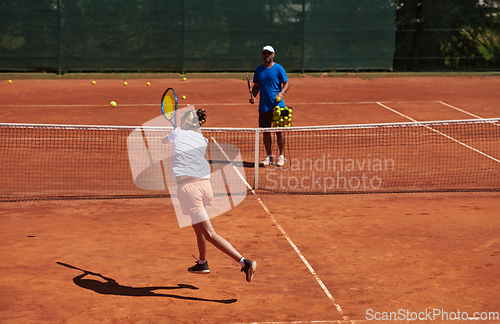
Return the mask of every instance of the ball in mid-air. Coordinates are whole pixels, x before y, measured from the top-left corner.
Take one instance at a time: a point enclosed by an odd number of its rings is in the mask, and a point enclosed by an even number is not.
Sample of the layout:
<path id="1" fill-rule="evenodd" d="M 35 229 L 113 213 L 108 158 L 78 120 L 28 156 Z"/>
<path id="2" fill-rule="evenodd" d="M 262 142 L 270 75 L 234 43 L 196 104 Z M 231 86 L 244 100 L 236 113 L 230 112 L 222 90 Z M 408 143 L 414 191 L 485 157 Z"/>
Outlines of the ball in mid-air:
<path id="1" fill-rule="evenodd" d="M 183 94 L 182 99 L 186 99 L 186 96 L 184 95 Z"/>
<path id="2" fill-rule="evenodd" d="M 145 83 L 147 84 L 148 87 L 150 84 L 150 82 Z"/>
<path id="3" fill-rule="evenodd" d="M 8 83 L 12 83 L 12 80 L 8 80 Z"/>
<path id="4" fill-rule="evenodd" d="M 129 84 L 125 81 L 124 84 L 125 86 Z"/>
<path id="5" fill-rule="evenodd" d="M 96 83 L 96 81 L 92 81 L 92 84 L 95 85 Z"/>
<path id="6" fill-rule="evenodd" d="M 186 81 L 188 79 L 185 77 L 184 76 L 183 81 Z"/>
<path id="7" fill-rule="evenodd" d="M 114 108 L 115 106 L 116 108 L 116 104 L 117 105 L 115 101 L 111 101 L 110 104 L 110 106 Z"/>

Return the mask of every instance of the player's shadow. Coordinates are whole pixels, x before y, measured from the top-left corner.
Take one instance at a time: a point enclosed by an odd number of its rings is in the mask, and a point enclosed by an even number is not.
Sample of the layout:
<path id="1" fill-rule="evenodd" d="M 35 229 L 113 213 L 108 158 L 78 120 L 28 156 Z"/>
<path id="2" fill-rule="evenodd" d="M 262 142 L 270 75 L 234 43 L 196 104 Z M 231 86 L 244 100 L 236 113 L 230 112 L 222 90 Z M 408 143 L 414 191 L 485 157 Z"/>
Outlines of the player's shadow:
<path id="1" fill-rule="evenodd" d="M 179 284 L 176 286 L 166 286 L 144 287 L 134 287 L 121 285 L 113 279 L 104 276 L 100 274 L 84 270 L 61 262 L 56 262 L 60 265 L 73 269 L 79 270 L 84 273 L 73 278 L 73 282 L 78 286 L 82 288 L 91 290 L 99 294 L 108 295 L 128 296 L 139 297 L 164 297 L 185 300 L 200 301 L 213 302 L 227 304 L 235 303 L 238 299 L 219 300 L 194 297 L 190 297 L 173 294 L 162 293 L 156 292 L 160 290 L 176 290 L 183 289 L 198 290 L 199 288 L 191 285 L 183 284 Z M 86 278 L 84 277 L 89 276 L 101 277 L 104 281 Z"/>

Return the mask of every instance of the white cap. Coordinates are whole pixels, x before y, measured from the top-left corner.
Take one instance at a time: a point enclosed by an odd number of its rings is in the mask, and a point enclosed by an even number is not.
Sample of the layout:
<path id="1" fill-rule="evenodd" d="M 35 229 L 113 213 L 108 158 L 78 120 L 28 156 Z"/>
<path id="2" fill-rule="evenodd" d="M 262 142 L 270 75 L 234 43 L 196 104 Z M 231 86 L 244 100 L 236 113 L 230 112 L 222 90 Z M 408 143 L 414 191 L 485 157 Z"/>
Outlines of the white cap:
<path id="1" fill-rule="evenodd" d="M 273 47 L 269 45 L 267 45 L 263 47 L 262 51 L 266 51 L 266 50 L 270 52 L 275 53 L 275 51 Z"/>

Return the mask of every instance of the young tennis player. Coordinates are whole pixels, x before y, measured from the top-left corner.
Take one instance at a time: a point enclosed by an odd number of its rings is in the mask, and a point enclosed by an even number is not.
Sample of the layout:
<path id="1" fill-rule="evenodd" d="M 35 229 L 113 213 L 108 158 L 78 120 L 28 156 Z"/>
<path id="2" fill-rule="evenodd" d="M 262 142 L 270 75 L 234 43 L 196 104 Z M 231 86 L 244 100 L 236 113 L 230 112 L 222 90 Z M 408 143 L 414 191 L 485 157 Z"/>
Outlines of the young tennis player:
<path id="1" fill-rule="evenodd" d="M 172 169 L 178 184 L 177 194 L 183 213 L 191 216 L 192 226 L 196 235 L 199 253 L 199 258 L 196 264 L 188 269 L 189 273 L 206 274 L 210 273 L 207 260 L 207 241 L 232 258 L 242 266 L 242 270 L 246 275 L 246 279 L 249 283 L 254 275 L 258 263 L 244 258 L 228 241 L 216 233 L 209 219 L 205 206 L 211 205 L 213 200 L 213 194 L 210 182 L 211 167 L 205 157 L 208 141 L 198 129 L 206 122 L 207 116 L 205 109 L 187 111 L 181 118 L 180 128 L 176 128 L 167 138 L 173 143 L 173 155 Z"/>

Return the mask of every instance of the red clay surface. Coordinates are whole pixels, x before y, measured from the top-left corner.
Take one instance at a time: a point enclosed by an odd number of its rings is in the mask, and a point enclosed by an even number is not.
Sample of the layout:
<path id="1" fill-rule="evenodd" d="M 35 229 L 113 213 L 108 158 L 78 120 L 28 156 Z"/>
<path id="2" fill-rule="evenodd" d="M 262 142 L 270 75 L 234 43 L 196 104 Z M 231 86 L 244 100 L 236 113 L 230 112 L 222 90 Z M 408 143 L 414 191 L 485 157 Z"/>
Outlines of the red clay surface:
<path id="1" fill-rule="evenodd" d="M 214 228 L 245 256 L 258 262 L 257 274 L 251 283 L 246 283 L 239 266 L 213 247 L 209 248 L 210 275 L 192 275 L 185 270 L 193 264 L 197 251 L 194 232 L 189 228 L 179 229 L 170 199 L 44 201 L 0 204 L 0 274 L 0 322 L 5 323 L 302 323 L 372 322 L 390 311 L 405 321 L 421 314 L 430 322 L 451 322 L 456 315 L 498 316 L 500 309 L 500 222 L 498 216 L 499 193 L 440 193 L 310 196 L 275 194 L 259 191 L 256 196 L 249 194 L 242 203 L 229 212 L 213 219 Z M 177 90 L 182 105 L 192 104 L 209 112 L 208 126 L 256 127 L 257 107 L 247 103 L 248 95 L 244 79 L 178 79 L 158 80 L 134 79 L 124 86 L 122 80 L 98 80 L 94 86 L 90 80 L 17 80 L 0 82 L 0 123 L 39 123 L 117 125 L 140 125 L 160 115 L 158 102 L 165 88 L 171 86 Z M 373 79 L 304 77 L 290 79 L 291 89 L 284 100 L 295 108 L 294 126 L 402 122 L 409 120 L 381 106 L 380 102 L 415 120 L 470 119 L 472 114 L 483 118 L 500 117 L 500 77 L 411 77 Z M 291 240 L 316 274 L 316 279 L 287 240 Z M 333 299 L 328 296 L 316 280 L 321 280 Z M 259 197 L 269 210 L 272 217 L 260 206 Z M 111 100 L 117 101 L 118 108 L 108 107 Z M 442 103 L 467 111 L 461 112 Z"/>
<path id="2" fill-rule="evenodd" d="M 0 84 L 0 121 L 4 123 L 42 123 L 92 125 L 118 125 L 137 126 L 160 115 L 159 104 L 163 93 L 167 87 L 174 87 L 179 97 L 180 108 L 189 104 L 206 109 L 209 115 L 207 127 L 257 127 L 257 105 L 248 104 L 248 90 L 244 79 L 189 79 L 185 82 L 180 79 L 151 79 L 151 86 L 145 85 L 148 80 L 140 79 L 127 80 L 128 85 L 124 87 L 123 80 L 97 80 L 94 86 L 90 80 L 15 80 L 10 84 L 3 80 Z M 291 87 L 285 98 L 287 105 L 295 107 L 294 116 L 294 126 L 405 122 L 409 120 L 375 104 L 380 101 L 391 107 L 397 103 L 398 109 L 405 105 L 397 102 L 407 102 L 410 109 L 409 117 L 419 120 L 467 119 L 472 117 L 464 113 L 459 113 L 446 105 L 426 102 L 441 101 L 483 118 L 500 118 L 499 99 L 500 77 L 407 77 L 377 78 L 368 80 L 352 77 L 340 78 L 307 76 L 290 79 Z M 115 108 L 110 108 L 109 103 L 113 100 L 119 105 Z"/>

